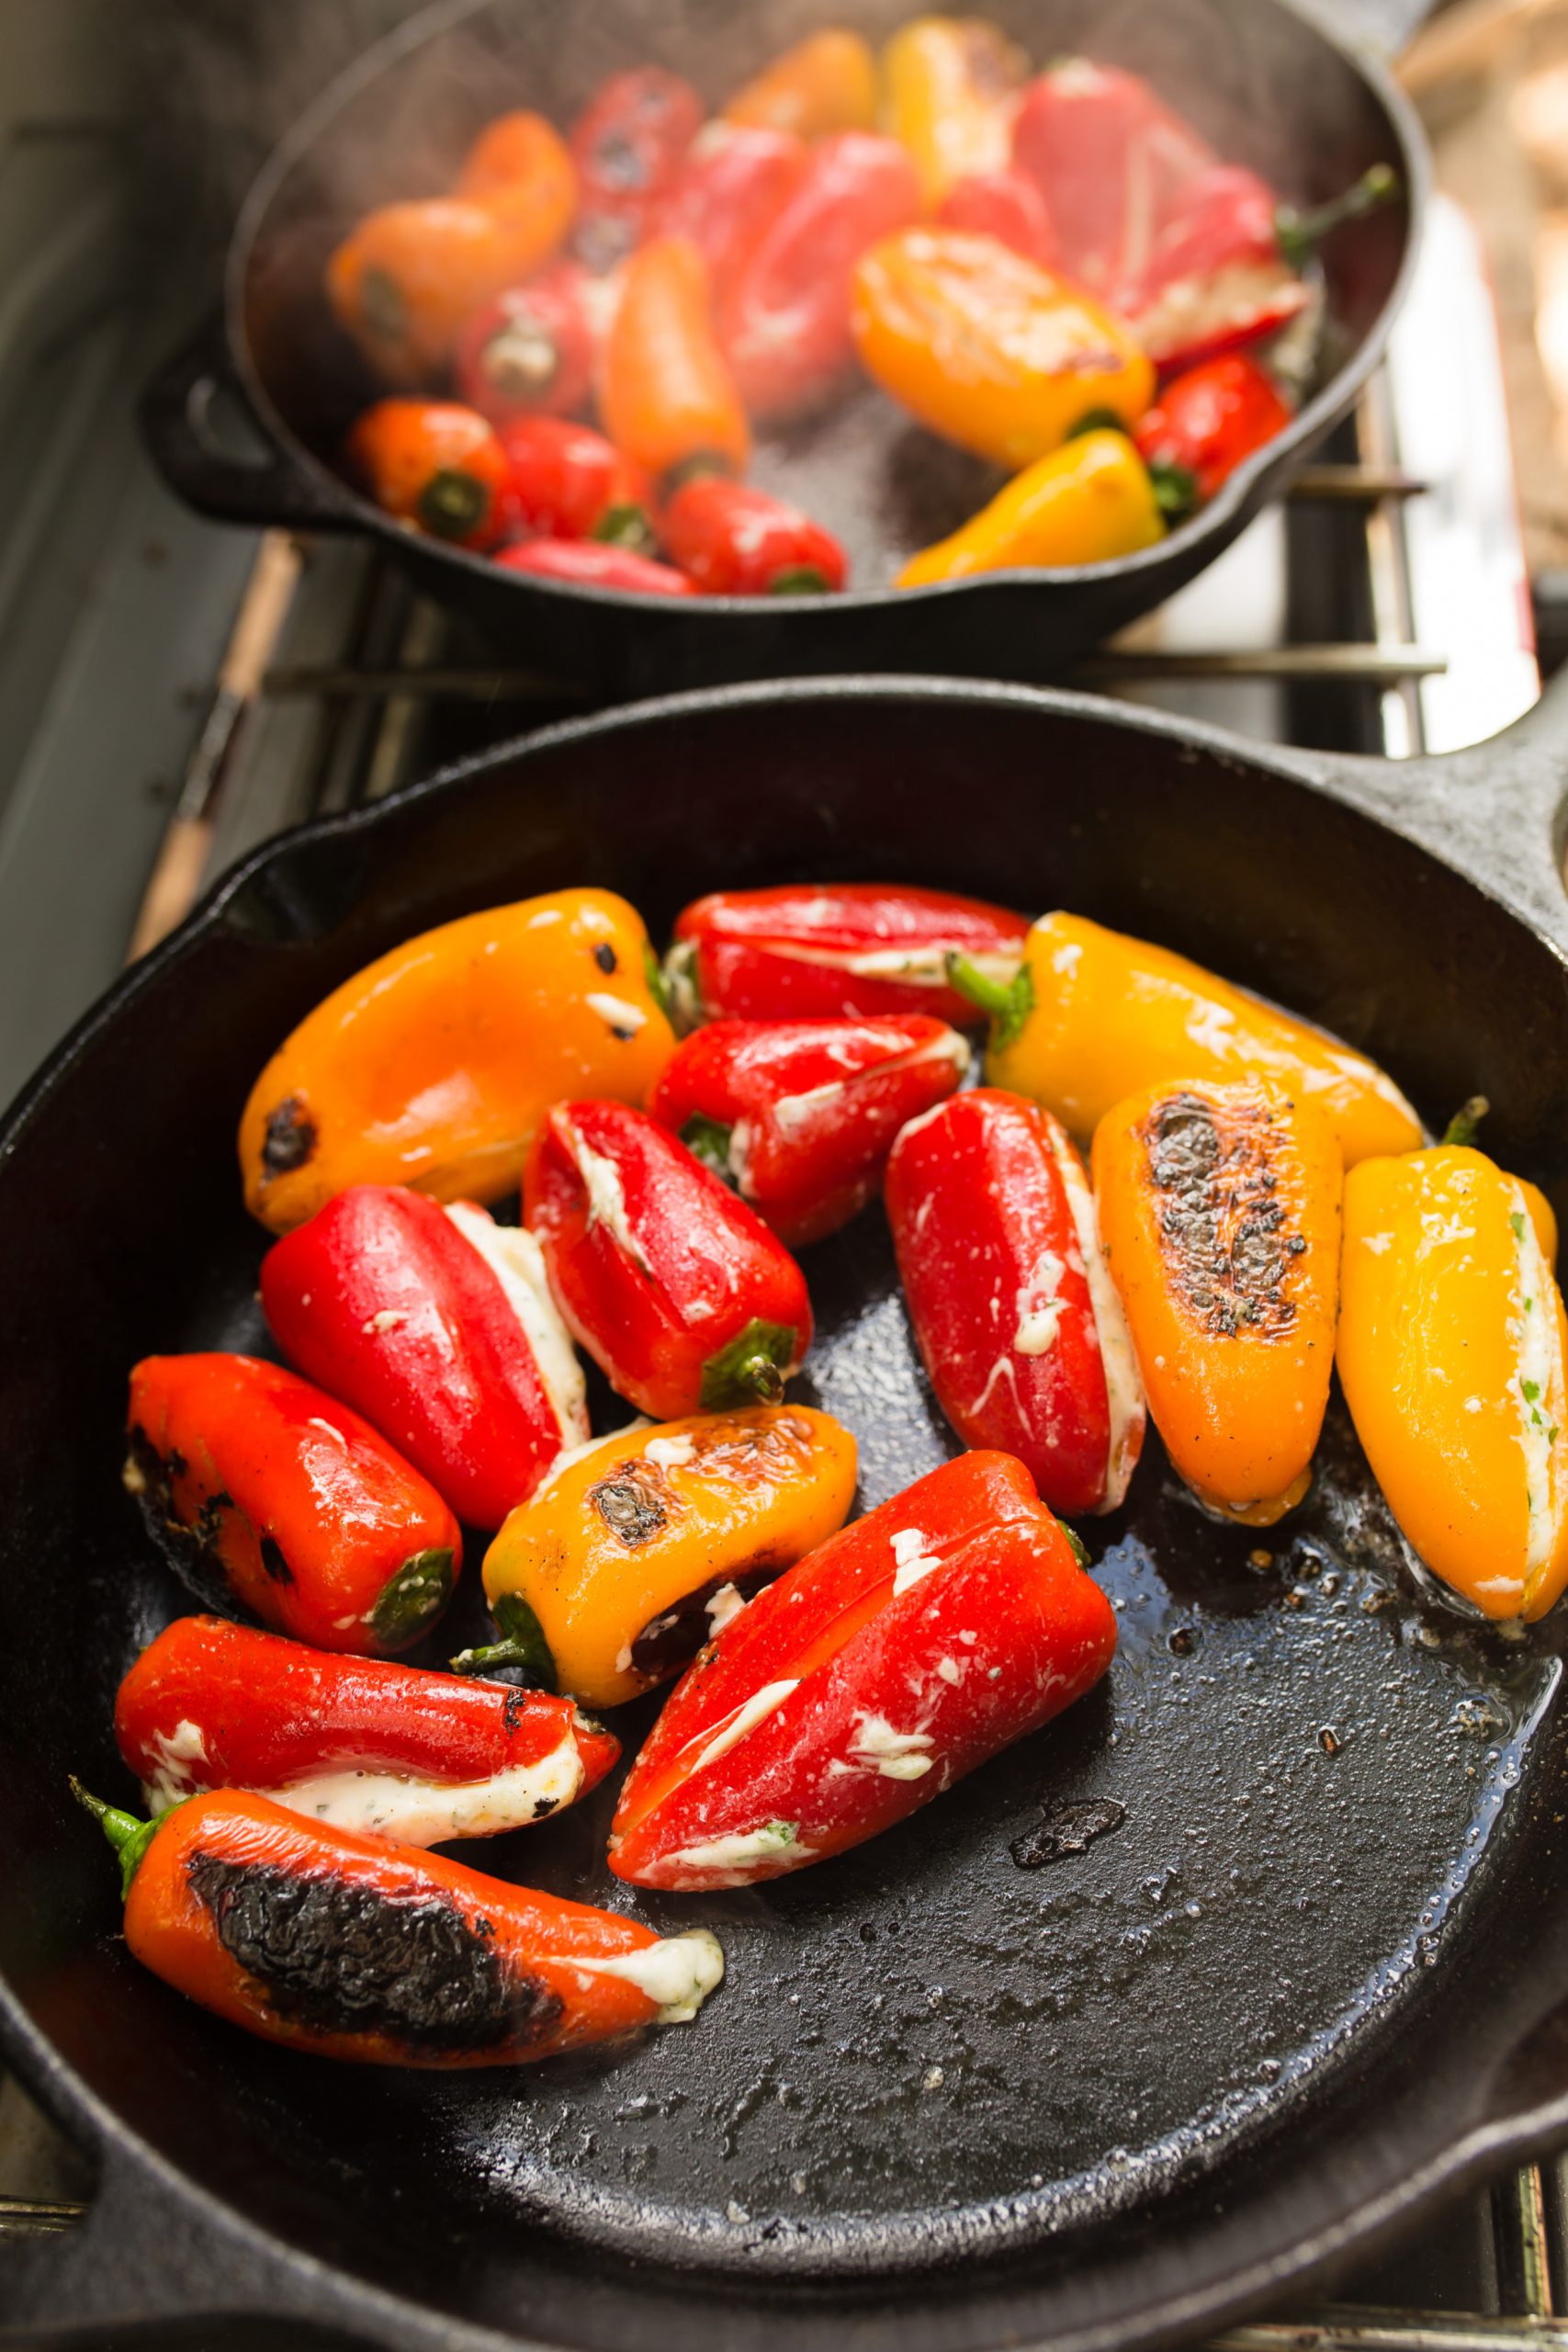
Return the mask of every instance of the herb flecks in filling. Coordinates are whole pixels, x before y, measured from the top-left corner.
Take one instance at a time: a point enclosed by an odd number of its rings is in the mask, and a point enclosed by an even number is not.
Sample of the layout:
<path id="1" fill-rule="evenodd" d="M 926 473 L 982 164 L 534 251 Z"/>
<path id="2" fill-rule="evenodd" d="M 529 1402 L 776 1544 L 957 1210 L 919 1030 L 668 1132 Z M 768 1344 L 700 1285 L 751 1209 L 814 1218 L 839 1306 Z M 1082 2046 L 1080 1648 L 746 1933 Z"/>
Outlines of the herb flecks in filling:
<path id="1" fill-rule="evenodd" d="M 1263 1338 L 1281 1337 L 1294 1326 L 1298 1310 L 1286 1287 L 1291 1265 L 1309 1247 L 1304 1237 L 1292 1229 L 1287 1210 L 1277 1198 L 1272 1114 L 1260 1104 L 1228 1110 L 1222 1128 L 1212 1105 L 1195 1093 L 1178 1092 L 1160 1102 L 1140 1130 L 1153 1182 L 1160 1197 L 1159 1224 L 1165 1257 L 1179 1295 L 1206 1330 L 1221 1337 L 1248 1332 Z"/>

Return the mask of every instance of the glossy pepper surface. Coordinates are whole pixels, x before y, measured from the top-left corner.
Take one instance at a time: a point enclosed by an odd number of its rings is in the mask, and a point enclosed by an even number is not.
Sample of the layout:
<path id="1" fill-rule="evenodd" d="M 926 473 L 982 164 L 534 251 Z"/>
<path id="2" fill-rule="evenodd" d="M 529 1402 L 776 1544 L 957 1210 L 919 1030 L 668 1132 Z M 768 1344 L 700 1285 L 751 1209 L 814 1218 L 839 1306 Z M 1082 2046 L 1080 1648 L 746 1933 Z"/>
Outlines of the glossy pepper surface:
<path id="1" fill-rule="evenodd" d="M 814 32 L 779 56 L 726 101 L 721 118 L 734 125 L 763 127 L 810 141 L 842 130 L 872 129 L 878 109 L 879 85 L 875 56 L 863 36 L 846 28 L 829 27 Z"/>
<path id="2" fill-rule="evenodd" d="M 761 1219 L 668 1131 L 642 1112 L 614 1102 L 578 1101 L 553 1105 L 541 1129 L 525 1176 L 525 1220 L 542 1244 L 550 1283 L 569 1327 L 620 1394 L 658 1419 L 777 1399 L 809 1347 L 813 1318 L 801 1271 Z"/>
<path id="3" fill-rule="evenodd" d="M 1473 1148 L 1448 1146 L 1363 1161 L 1347 1177 L 1338 1372 L 1359 1440 L 1402 1532 L 1427 1566 L 1491 1618 L 1538 1620 L 1568 1585 L 1568 1328 L 1551 1263 L 1554 1230 L 1541 1196 Z"/>
<path id="4" fill-rule="evenodd" d="M 687 238 L 660 236 L 642 247 L 627 265 L 621 300 L 606 341 L 599 386 L 600 412 L 609 437 L 663 490 L 692 470 L 742 473 L 750 456 L 750 435 L 733 377 L 716 337 L 708 268 L 698 247 Z"/>
<path id="5" fill-rule="evenodd" d="M 928 16 L 906 23 L 888 41 L 882 59 L 885 127 L 902 142 L 916 163 L 927 205 L 937 207 L 955 183 L 970 175 L 1005 168 L 1010 161 L 1012 112 L 1028 68 L 1024 54 L 992 24 L 979 17 Z"/>
<path id="6" fill-rule="evenodd" d="M 685 238 L 699 249 L 708 268 L 712 300 L 720 313 L 757 245 L 800 182 L 807 167 L 808 153 L 803 141 L 784 130 L 716 123 L 701 133 L 658 213 L 660 233 Z"/>
<path id="7" fill-rule="evenodd" d="M 1072 1141 L 1050 1114 L 1016 1097 L 982 1088 L 956 1097 L 903 1128 L 887 1166 L 886 1199 L 905 1297 L 923 1361 L 942 1409 L 967 1446 L 998 1448 L 1021 1459 L 1051 1510 L 1071 1516 L 1115 1510 L 1122 1500 L 1141 1448 L 1145 1418 L 1143 1392 L 1122 1306 L 1101 1254 L 1088 1178 Z"/>
<path id="8" fill-rule="evenodd" d="M 688 906 L 678 918 L 667 968 L 671 992 L 682 1012 L 696 1019 L 723 1015 L 755 1021 L 894 1015 L 919 1012 L 958 1026 L 975 1022 L 976 1006 L 948 981 L 949 957 L 961 953 L 974 970 L 1001 989 L 1015 978 L 1029 931 L 1026 918 L 987 902 L 915 886 L 853 884 L 793 885 L 710 894 Z"/>
<path id="9" fill-rule="evenodd" d="M 333 1655 L 212 1616 L 176 1620 L 143 1650 L 120 1684 L 115 1709 L 115 1735 L 123 1760 L 141 1783 L 148 1810 L 158 1814 L 202 1791 L 245 1788 L 312 1820 L 421 1846 L 502 1833 L 547 1817 L 597 1784 L 619 1756 L 615 1739 L 559 1697 L 401 1665 Z"/>
<path id="10" fill-rule="evenodd" d="M 261 1269 L 261 1296 L 270 1328 L 291 1365 L 359 1412 L 426 1476 L 464 1524 L 493 1529 L 535 1488 L 562 1452 L 586 1441 L 589 1432 L 581 1371 L 551 1298 L 538 1242 L 526 1231 L 497 1226 L 483 1209 L 463 1202 L 445 1207 L 405 1188 L 359 1184 L 346 1189 L 269 1250 Z"/>
<path id="11" fill-rule="evenodd" d="M 517 543 L 502 550 L 495 560 L 503 570 L 565 582 L 579 586 L 640 594 L 683 596 L 698 594 L 693 582 L 682 572 L 630 548 L 596 541 L 540 538 Z"/>
<path id="12" fill-rule="evenodd" d="M 1141 457 L 1124 433 L 1110 429 L 1084 432 L 1023 469 L 959 530 L 908 560 L 897 576 L 897 586 L 913 589 L 1003 569 L 1024 567 L 1074 567 L 1111 560 L 1159 542 L 1167 529 L 1154 483 Z"/>
<path id="13" fill-rule="evenodd" d="M 587 1447 L 509 1519 L 486 1556 L 483 1577 L 501 1639 L 453 1662 L 467 1672 L 518 1666 L 538 1681 L 597 1707 L 621 1704 L 672 1675 L 761 1587 L 841 1525 L 854 1496 L 857 1449 L 851 1432 L 824 1413 L 788 1405 L 686 1418 L 663 1426 L 634 1427 Z"/>
<path id="14" fill-rule="evenodd" d="M 538 416 L 517 420 L 502 430 L 500 440 L 506 463 L 511 508 L 523 529 L 551 538 L 598 541 L 651 557 L 656 545 L 649 518 L 650 487 L 642 470 L 591 425 L 560 418 Z"/>
<path id="15" fill-rule="evenodd" d="M 625 1783 L 611 1838 L 611 1870 L 637 1885 L 695 1891 L 754 1883 L 822 1860 L 879 1834 L 1077 1700 L 1104 1674 L 1116 1646 L 1115 1615 L 1078 1563 L 1070 1538 L 1038 1500 L 1022 1464 L 998 1453 L 972 1453 L 944 1465 L 809 1554 L 724 1627 L 673 1692 Z"/>
<path id="16" fill-rule="evenodd" d="M 660 536 L 670 556 L 704 594 L 784 594 L 832 593 L 844 587 L 848 565 L 842 546 L 829 532 L 795 506 L 748 485 L 705 475 L 681 484 L 660 510 Z"/>
<path id="17" fill-rule="evenodd" d="M 440 1199 L 497 1200 L 517 1184 L 529 1142 L 550 1102 L 581 1091 L 642 1101 L 675 1044 L 671 1029 L 647 985 L 650 951 L 636 911 L 612 893 L 581 889 L 550 894 L 464 917 L 404 943 L 341 985 L 306 1017 L 267 1064 L 253 1090 L 241 1122 L 239 1150 L 248 1207 L 276 1232 L 303 1222 L 336 1193 L 355 1182 L 404 1182 Z"/>
<path id="18" fill-rule="evenodd" d="M 1088 418 L 1102 413 L 1131 425 L 1148 405 L 1156 385 L 1153 367 L 1121 322 L 1086 293 L 991 237 L 937 228 L 913 228 L 882 241 L 863 255 L 855 272 L 852 321 L 856 347 L 868 374 L 931 430 L 998 464 L 1018 470 L 1055 449 Z"/>
<path id="19" fill-rule="evenodd" d="M 454 354 L 454 376 L 461 399 L 498 427 L 535 414 L 567 415 L 585 403 L 591 388 L 600 340 L 590 288 L 598 286 L 578 264 L 560 264 L 525 285 L 509 288 L 479 310 L 464 325 Z"/>
<path id="20" fill-rule="evenodd" d="M 1330 1124 L 1315 1106 L 1256 1079 L 1221 1084 L 1192 1081 L 1155 1088 L 1116 1107 L 1097 1128 L 1093 1150 L 1095 1193 L 1105 1255 L 1126 1312 L 1152 1416 L 1178 1471 L 1213 1510 L 1249 1525 L 1269 1526 L 1303 1497 L 1329 1392 L 1338 1292 L 1342 1158 Z"/>
<path id="21" fill-rule="evenodd" d="M 919 218 L 921 202 L 915 165 L 896 140 L 849 130 L 823 140 L 814 148 L 795 189 L 772 220 L 730 289 L 720 315 L 721 340 L 748 413 L 758 421 L 783 421 L 818 408 L 838 392 L 856 365 L 851 310 L 854 270 L 868 246 Z"/>
<path id="22" fill-rule="evenodd" d="M 535 2061 L 653 2024 L 689 2020 L 723 1975 L 722 1950 L 705 1929 L 661 1940 L 637 1922 L 502 1882 L 416 1848 L 309 1822 L 262 1796 L 232 1791 L 197 1796 L 148 1825 L 80 1792 L 122 1862 L 125 1942 L 142 1965 L 203 2007 L 269 2041 L 337 2061 L 428 2068 L 469 2068 Z"/>
<path id="23" fill-rule="evenodd" d="M 570 144 L 579 180 L 579 213 L 574 233 L 574 251 L 589 267 L 602 272 L 625 257 L 649 234 L 661 202 L 673 185 L 706 110 L 692 85 L 661 68 L 649 66 L 618 73 L 604 84 L 572 127 Z"/>
<path id="24" fill-rule="evenodd" d="M 356 419 L 345 446 L 349 467 L 382 509 L 424 533 L 473 549 L 486 549 L 502 536 L 509 520 L 507 461 L 491 424 L 475 411 L 453 402 L 392 397 L 374 403 Z"/>
<path id="25" fill-rule="evenodd" d="M 220 1579 L 239 1601 L 269 1624 L 322 1649 L 373 1654 L 407 1648 L 446 1606 L 463 1555 L 457 1521 L 433 1487 L 359 1416 L 289 1370 L 239 1354 L 197 1353 L 143 1358 L 131 1372 L 125 1480 L 156 1540 L 197 1583 Z"/>
<path id="26" fill-rule="evenodd" d="M 1087 1141 L 1112 1106 L 1145 1088 L 1190 1079 L 1218 1082 L 1260 1075 L 1322 1110 L 1336 1132 L 1347 1166 L 1371 1154 L 1411 1149 L 1422 1140 L 1416 1114 L 1389 1077 L 1371 1061 L 1331 1036 L 1165 948 L 1111 931 L 1080 916 L 1053 911 L 1031 929 L 1023 971 L 1012 985 L 995 992 L 982 979 L 975 993 L 991 1003 L 995 1017 L 987 1064 L 987 1082 L 1042 1102 L 1076 1136 Z"/>
<path id="27" fill-rule="evenodd" d="M 1180 514 L 1208 501 L 1241 463 L 1288 426 L 1293 413 L 1267 373 L 1248 354 L 1237 351 L 1210 360 L 1168 381 L 1135 429 L 1134 438 L 1166 512 Z"/>
<path id="28" fill-rule="evenodd" d="M 969 1045 L 956 1031 L 925 1014 L 871 1019 L 764 1022 L 716 1021 L 697 1030 L 682 1043 L 663 1073 L 649 1106 L 652 1114 L 740 1193 L 789 1247 L 802 1246 L 840 1227 L 874 1195 L 893 1141 L 905 1123 L 951 1094 L 970 1065 Z"/>

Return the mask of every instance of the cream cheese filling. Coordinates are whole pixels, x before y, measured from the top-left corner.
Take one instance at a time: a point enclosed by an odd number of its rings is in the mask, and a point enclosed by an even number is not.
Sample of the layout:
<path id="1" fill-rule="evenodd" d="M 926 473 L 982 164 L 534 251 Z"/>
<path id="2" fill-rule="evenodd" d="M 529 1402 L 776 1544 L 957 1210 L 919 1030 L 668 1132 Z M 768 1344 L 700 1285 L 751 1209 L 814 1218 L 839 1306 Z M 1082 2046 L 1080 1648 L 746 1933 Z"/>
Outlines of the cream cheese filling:
<path id="1" fill-rule="evenodd" d="M 725 1965 L 722 1948 L 709 1929 L 694 1929 L 619 1955 L 604 1958 L 572 1955 L 570 1964 L 583 1973 L 628 1981 L 658 2006 L 657 2024 L 691 2021 L 723 1978 Z"/>
<path id="2" fill-rule="evenodd" d="M 1552 1280 L 1521 1189 L 1513 1186 L 1510 1222 L 1515 1246 L 1518 1309 L 1508 1326 L 1517 1362 L 1515 1399 L 1527 1481 L 1528 1532 L 1524 1573 L 1524 1596 L 1527 1605 L 1533 1587 L 1549 1566 L 1556 1546 L 1565 1497 L 1554 1491 L 1554 1456 L 1568 1400 L 1568 1390 L 1552 1295 Z"/>
<path id="3" fill-rule="evenodd" d="M 640 1242 L 630 1226 L 620 1171 L 614 1161 L 587 1144 L 574 1125 L 563 1122 L 570 1140 L 570 1147 L 588 1195 L 588 1227 L 604 1225 L 626 1256 L 646 1274 L 650 1272 Z"/>
<path id="4" fill-rule="evenodd" d="M 482 1781 L 446 1783 L 390 1772 L 349 1770 L 317 1775 L 285 1786 L 255 1792 L 288 1810 L 338 1827 L 424 1848 L 461 1838 L 491 1836 L 525 1826 L 572 1801 L 581 1788 L 584 1771 L 573 1735 L 569 1731 L 553 1749 L 532 1764 L 510 1766 Z"/>
<path id="5" fill-rule="evenodd" d="M 1083 1263 L 1106 1382 L 1110 1427 L 1106 1496 L 1100 1508 L 1101 1513 L 1115 1510 L 1122 1501 L 1137 1458 L 1145 1416 L 1145 1401 L 1130 1331 L 1122 1303 L 1103 1256 L 1092 1193 L 1072 1146 L 1051 1135 L 1051 1147 L 1060 1171 Z"/>
<path id="6" fill-rule="evenodd" d="M 460 1233 L 476 1249 L 494 1274 L 527 1340 L 564 1438 L 570 1442 L 586 1441 L 589 1431 L 584 1379 L 580 1361 L 550 1294 L 542 1248 L 535 1235 L 525 1227 L 502 1227 L 484 1210 L 462 1202 L 447 1204 L 446 1214 Z"/>

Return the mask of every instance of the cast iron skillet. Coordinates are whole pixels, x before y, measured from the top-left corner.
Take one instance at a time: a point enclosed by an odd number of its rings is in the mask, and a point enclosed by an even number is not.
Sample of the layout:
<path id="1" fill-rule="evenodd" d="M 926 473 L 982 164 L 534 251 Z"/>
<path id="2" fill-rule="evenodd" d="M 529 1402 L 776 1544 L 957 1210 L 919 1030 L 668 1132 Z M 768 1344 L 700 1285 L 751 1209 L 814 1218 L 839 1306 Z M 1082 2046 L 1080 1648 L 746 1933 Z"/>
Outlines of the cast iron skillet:
<path id="1" fill-rule="evenodd" d="M 456 2077 L 340 2068 L 265 2048 L 179 1999 L 124 1952 L 110 1857 L 65 1792 L 68 1770 L 129 1802 L 107 1728 L 114 1684 L 141 1641 L 189 1601 L 152 1557 L 118 1481 L 126 1367 L 146 1350 L 257 1343 L 260 1235 L 241 1208 L 232 1135 L 253 1074 L 289 1025 L 345 974 L 420 928 L 511 897 L 589 880 L 626 891 L 660 932 L 690 895 L 716 885 L 885 875 L 1088 913 L 1167 942 L 1325 1022 L 1385 1061 L 1433 1125 L 1478 1088 L 1494 1100 L 1488 1145 L 1568 1207 L 1568 912 L 1554 868 L 1568 694 L 1479 753 L 1400 767 L 1281 752 L 1066 695 L 893 678 L 711 691 L 560 728 L 476 761 L 387 805 L 312 826 L 251 859 L 80 1024 L 0 1128 L 0 2005 L 6 2055 L 102 2165 L 100 2198 L 77 2237 L 0 2255 L 0 2311 L 52 2324 L 269 2311 L 412 2348 L 507 2343 L 655 2352 L 691 2339 L 786 2352 L 979 2352 L 1006 2342 L 1081 2352 L 1181 2337 L 1292 2287 L 1427 2199 L 1568 2131 L 1568 1770 L 1559 1684 L 1567 1612 L 1514 1641 L 1472 1624 L 1416 1582 L 1337 1404 L 1310 1503 L 1269 1536 L 1215 1527 L 1182 1498 L 1152 1440 L 1122 1514 L 1085 1531 L 1121 1620 L 1121 1652 L 1101 1690 L 877 1844 L 760 1891 L 636 1898 L 602 1864 L 612 1792 L 468 1859 L 674 1927 L 709 1920 L 726 1941 L 729 1978 L 698 2023 L 562 2065 Z M 871 1506 L 953 1450 L 916 1370 L 878 1209 L 807 1257 L 821 1335 L 801 1389 L 853 1425 Z M 1123 1804 L 1122 1826 L 1048 1869 L 1014 1865 L 1044 1797 Z M 475 1625 L 473 1568 L 437 1656 Z"/>
<path id="2" fill-rule="evenodd" d="M 948 531 L 983 502 L 999 477 L 921 432 L 869 386 L 817 424 L 764 438 L 755 479 L 796 499 L 845 538 L 859 588 L 843 597 L 677 602 L 541 583 L 403 530 L 345 484 L 335 469 L 346 424 L 375 391 L 321 293 L 322 263 L 348 223 L 369 204 L 444 186 L 476 127 L 506 106 L 527 102 L 566 120 L 608 70 L 653 60 L 688 74 L 716 104 L 760 62 L 818 22 L 852 21 L 878 40 L 912 12 L 909 0 L 770 0 L 740 10 L 721 0 L 442 0 L 332 85 L 276 151 L 243 210 L 229 258 L 224 322 L 177 358 L 152 389 L 144 410 L 154 453 L 175 487 L 204 512 L 248 522 L 372 533 L 393 549 L 427 593 L 474 618 L 505 649 L 603 695 L 655 692 L 728 679 L 886 668 L 1044 679 L 1074 653 L 1161 602 L 1222 550 L 1343 414 L 1379 356 L 1408 277 L 1427 173 L 1420 130 L 1382 71 L 1350 55 L 1284 0 L 1002 0 L 987 10 L 1040 61 L 1079 51 L 1146 72 L 1229 158 L 1255 165 L 1294 204 L 1321 202 L 1382 161 L 1398 171 L 1406 200 L 1331 239 L 1324 256 L 1328 315 L 1320 387 L 1288 430 L 1235 475 L 1206 511 L 1152 550 L 1077 571 L 1020 572 L 896 595 L 886 587 L 905 554 Z M 222 454 L 207 414 L 220 385 L 251 410 L 266 454 L 254 468 Z"/>

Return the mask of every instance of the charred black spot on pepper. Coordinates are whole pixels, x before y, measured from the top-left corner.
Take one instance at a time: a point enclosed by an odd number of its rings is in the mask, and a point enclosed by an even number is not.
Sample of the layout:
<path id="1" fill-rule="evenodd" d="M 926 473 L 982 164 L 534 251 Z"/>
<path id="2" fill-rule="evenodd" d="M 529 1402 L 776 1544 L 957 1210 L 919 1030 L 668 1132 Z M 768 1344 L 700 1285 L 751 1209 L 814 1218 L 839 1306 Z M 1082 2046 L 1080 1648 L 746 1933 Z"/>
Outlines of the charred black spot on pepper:
<path id="1" fill-rule="evenodd" d="M 527 1707 L 527 1697 L 525 1691 L 519 1689 L 509 1689 L 503 1705 L 503 1730 L 509 1736 L 517 1731 Z"/>
<path id="2" fill-rule="evenodd" d="M 299 1096 L 290 1096 L 276 1106 L 267 1118 L 262 1151 L 263 1168 L 270 1176 L 290 1172 L 304 1165 L 315 1148 L 319 1134 Z"/>
<path id="3" fill-rule="evenodd" d="M 173 1482 L 186 1475 L 187 1464 L 176 1450 L 162 1457 L 142 1427 L 136 1424 L 129 1433 L 126 1485 L 138 1501 L 146 1528 L 173 1566 L 208 1607 L 221 1609 L 229 1605 L 228 1578 L 220 1548 L 224 1511 L 233 1510 L 231 1498 L 222 1491 L 205 1499 L 193 1524 L 180 1519 L 174 1498 Z"/>
<path id="4" fill-rule="evenodd" d="M 662 1476 L 652 1464 L 632 1462 L 619 1465 L 612 1476 L 590 1489 L 588 1499 L 605 1525 L 630 1549 L 650 1541 L 667 1523 L 670 1514 Z"/>
<path id="5" fill-rule="evenodd" d="M 262 1535 L 259 1540 L 261 1564 L 267 1577 L 275 1582 L 290 1585 L 295 1581 L 280 1545 L 271 1535 Z"/>
<path id="6" fill-rule="evenodd" d="M 762 1559 L 747 1567 L 717 1576 L 682 1598 L 671 1608 L 649 1622 L 628 1645 L 632 1670 L 649 1678 L 660 1677 L 692 1658 L 712 1635 L 707 1606 L 726 1587 L 733 1587 L 743 1602 L 779 1574 L 782 1563 Z"/>
<path id="7" fill-rule="evenodd" d="M 633 1029 L 611 1023 L 611 1035 L 619 1042 L 631 1042 L 637 1033 Z"/>
<path id="8" fill-rule="evenodd" d="M 556 1798 L 545 1797 L 538 1800 L 536 1806 L 534 1817 L 536 1821 L 544 1819 L 557 1808 L 560 1801 Z"/>
<path id="9" fill-rule="evenodd" d="M 1206 1330 L 1224 1337 L 1250 1331 L 1268 1338 L 1283 1334 L 1296 1322 L 1297 1306 L 1284 1294 L 1288 1261 L 1306 1250 L 1305 1237 L 1286 1232 L 1287 1212 L 1274 1197 L 1279 1181 L 1269 1154 L 1272 1117 L 1267 1111 L 1240 1112 L 1221 1133 L 1212 1106 L 1197 1094 L 1179 1091 L 1157 1104 L 1142 1129 L 1152 1181 L 1163 1197 L 1158 1225 L 1177 1288 Z"/>
<path id="10" fill-rule="evenodd" d="M 561 2015 L 561 1998 L 546 1984 L 510 1969 L 494 1943 L 455 1907 L 432 1895 L 397 1895 L 323 1871 L 308 1875 L 197 1851 L 187 1860 L 188 1883 L 211 1917 L 221 1947 L 252 1981 L 280 2021 L 323 2034 L 380 2034 L 413 2052 L 444 2054 L 528 2044 L 543 2038 Z"/>
<path id="11" fill-rule="evenodd" d="M 606 975 L 614 974 L 619 967 L 614 948 L 607 943 L 602 942 L 593 948 L 593 958 L 600 970 Z"/>

